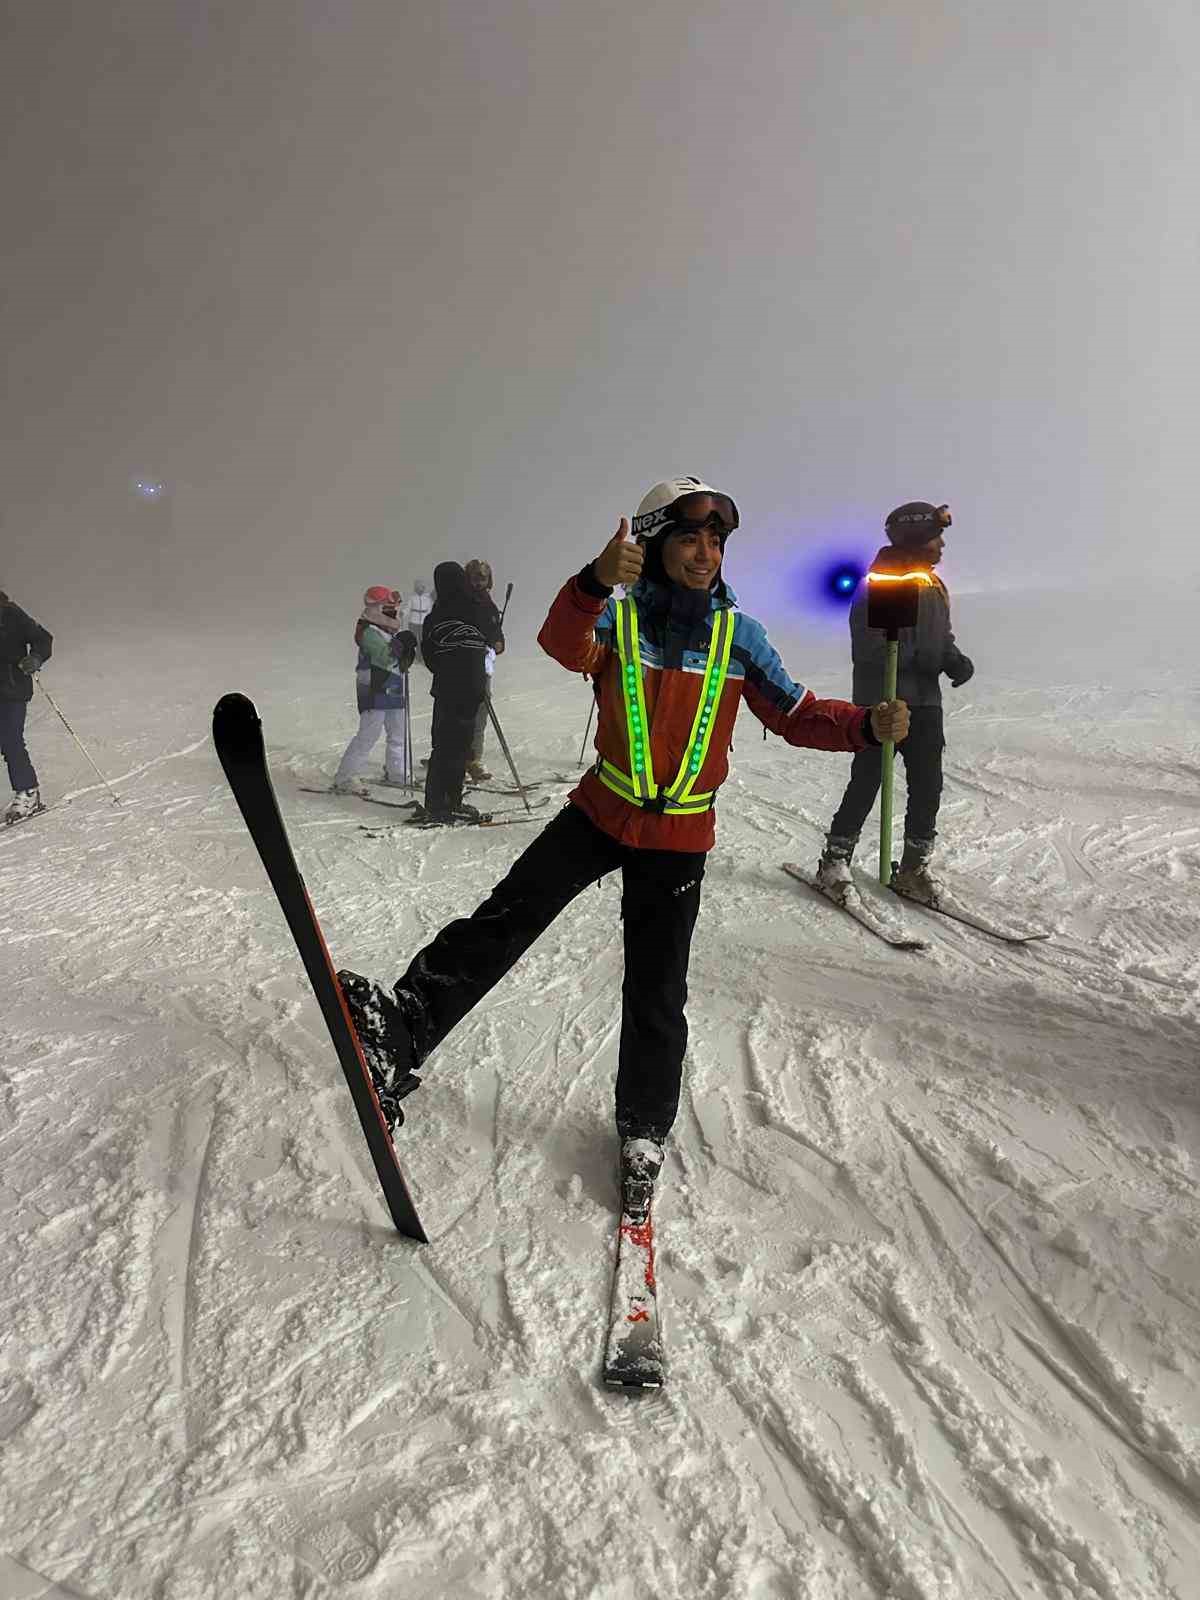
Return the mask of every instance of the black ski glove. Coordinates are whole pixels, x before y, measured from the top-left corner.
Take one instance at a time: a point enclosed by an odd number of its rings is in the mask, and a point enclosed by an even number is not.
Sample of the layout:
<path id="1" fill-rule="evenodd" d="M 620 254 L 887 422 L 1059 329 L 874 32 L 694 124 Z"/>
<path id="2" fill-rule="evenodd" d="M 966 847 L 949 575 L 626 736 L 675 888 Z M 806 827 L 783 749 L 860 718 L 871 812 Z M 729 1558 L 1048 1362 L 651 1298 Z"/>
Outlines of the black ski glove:
<path id="1" fill-rule="evenodd" d="M 948 675 L 952 687 L 957 688 L 968 682 L 974 674 L 975 669 L 971 660 L 960 652 L 954 661 L 948 669 Z"/>
<path id="2" fill-rule="evenodd" d="M 389 647 L 392 656 L 401 672 L 407 672 L 411 667 L 416 657 L 418 646 L 418 641 L 414 633 L 406 630 L 392 636 Z"/>
<path id="3" fill-rule="evenodd" d="M 20 670 L 30 675 L 37 673 L 43 665 L 43 661 L 35 655 L 31 653 L 23 657 L 17 664 Z"/>

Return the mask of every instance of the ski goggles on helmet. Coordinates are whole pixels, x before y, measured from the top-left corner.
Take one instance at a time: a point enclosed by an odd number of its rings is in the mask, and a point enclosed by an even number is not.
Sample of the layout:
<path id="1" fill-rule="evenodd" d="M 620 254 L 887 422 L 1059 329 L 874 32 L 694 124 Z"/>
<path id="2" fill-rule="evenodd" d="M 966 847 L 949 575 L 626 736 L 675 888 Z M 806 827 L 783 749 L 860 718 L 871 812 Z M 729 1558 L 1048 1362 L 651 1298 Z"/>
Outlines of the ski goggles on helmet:
<path id="1" fill-rule="evenodd" d="M 687 493 L 667 505 L 633 518 L 632 533 L 637 538 L 652 538 L 662 531 L 695 533 L 713 527 L 723 538 L 739 526 L 739 516 L 735 503 L 728 495 L 705 489 Z"/>

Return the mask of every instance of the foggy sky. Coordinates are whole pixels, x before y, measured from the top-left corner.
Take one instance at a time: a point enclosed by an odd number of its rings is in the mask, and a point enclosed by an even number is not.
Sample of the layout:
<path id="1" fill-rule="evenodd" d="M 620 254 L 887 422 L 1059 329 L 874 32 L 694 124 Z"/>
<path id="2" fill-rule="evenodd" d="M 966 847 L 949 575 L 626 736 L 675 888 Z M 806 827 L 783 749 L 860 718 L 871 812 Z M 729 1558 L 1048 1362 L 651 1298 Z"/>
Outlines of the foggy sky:
<path id="1" fill-rule="evenodd" d="M 952 583 L 983 589 L 1149 562 L 1166 573 L 1200 574 L 1195 514 L 1199 134 L 1195 73 L 1200 24 L 1194 4 L 1008 3 L 595 0 L 236 0 L 22 0 L 8 7 L 2 59 L 5 380 L 0 585 L 54 627 L 66 585 L 87 585 L 90 608 L 116 613 L 162 599 L 197 617 L 234 607 L 353 609 L 365 583 L 408 584 L 440 559 L 490 555 L 500 582 L 516 581 L 531 635 L 550 596 L 662 475 L 697 472 L 735 495 L 744 519 L 727 565 L 744 602 L 769 616 L 788 604 L 790 575 L 819 549 L 872 553 L 885 510 L 909 497 L 950 501 L 956 518 L 944 568 Z M 165 481 L 170 503 L 137 505 L 130 487 L 138 476 Z"/>

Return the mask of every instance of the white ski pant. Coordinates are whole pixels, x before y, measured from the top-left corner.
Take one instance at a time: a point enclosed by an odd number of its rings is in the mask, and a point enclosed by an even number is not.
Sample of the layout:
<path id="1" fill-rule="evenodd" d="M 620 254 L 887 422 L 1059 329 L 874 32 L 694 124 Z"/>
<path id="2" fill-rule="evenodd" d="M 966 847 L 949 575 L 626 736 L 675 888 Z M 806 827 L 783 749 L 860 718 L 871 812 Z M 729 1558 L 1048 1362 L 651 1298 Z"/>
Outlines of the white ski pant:
<path id="1" fill-rule="evenodd" d="M 386 747 L 385 768 L 388 778 L 398 782 L 411 781 L 412 774 L 407 770 L 407 710 L 402 708 L 391 710 L 367 710 L 360 712 L 359 728 L 347 747 L 335 776 L 335 782 L 348 781 L 361 773 L 381 733 L 386 731 Z"/>

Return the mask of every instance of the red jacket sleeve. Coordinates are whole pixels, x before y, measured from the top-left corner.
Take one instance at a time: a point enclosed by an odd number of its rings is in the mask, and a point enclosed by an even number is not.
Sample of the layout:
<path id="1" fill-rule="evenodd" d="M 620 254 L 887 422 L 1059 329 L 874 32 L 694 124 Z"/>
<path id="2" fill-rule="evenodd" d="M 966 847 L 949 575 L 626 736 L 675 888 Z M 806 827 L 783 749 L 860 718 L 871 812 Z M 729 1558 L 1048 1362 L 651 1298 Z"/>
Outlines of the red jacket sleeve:
<path id="1" fill-rule="evenodd" d="M 538 635 L 538 642 L 545 652 L 570 671 L 595 676 L 604 669 L 611 655 L 611 642 L 597 637 L 596 626 L 606 610 L 607 600 L 589 595 L 580 585 L 576 577 L 565 584 L 556 597 Z"/>
<path id="2" fill-rule="evenodd" d="M 818 699 L 809 691 L 788 711 L 771 703 L 753 683 L 747 682 L 743 696 L 750 710 L 768 729 L 785 739 L 790 745 L 836 752 L 857 751 L 876 742 L 865 732 L 872 709 L 836 699 Z"/>

